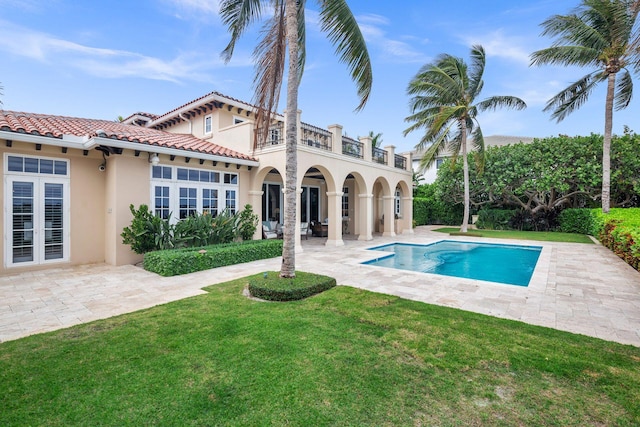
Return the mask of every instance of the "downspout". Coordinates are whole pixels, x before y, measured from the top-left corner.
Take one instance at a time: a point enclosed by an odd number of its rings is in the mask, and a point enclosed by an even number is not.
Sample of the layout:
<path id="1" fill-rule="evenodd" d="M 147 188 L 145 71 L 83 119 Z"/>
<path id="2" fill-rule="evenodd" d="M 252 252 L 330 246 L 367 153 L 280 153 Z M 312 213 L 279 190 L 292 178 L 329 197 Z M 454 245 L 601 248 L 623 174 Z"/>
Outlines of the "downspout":
<path id="1" fill-rule="evenodd" d="M 187 121 L 189 124 L 189 134 L 193 135 L 192 130 L 192 121 L 188 119 L 183 116 L 183 113 L 179 113 L 178 116 L 183 120 Z"/>

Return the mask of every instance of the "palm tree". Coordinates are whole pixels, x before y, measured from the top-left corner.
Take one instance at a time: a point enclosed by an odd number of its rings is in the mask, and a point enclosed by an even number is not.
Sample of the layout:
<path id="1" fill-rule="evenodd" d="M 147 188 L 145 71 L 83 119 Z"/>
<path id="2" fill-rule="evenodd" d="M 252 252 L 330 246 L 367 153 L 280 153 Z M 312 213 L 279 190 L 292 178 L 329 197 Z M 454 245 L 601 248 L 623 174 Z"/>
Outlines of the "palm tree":
<path id="1" fill-rule="evenodd" d="M 428 146 L 420 164 L 420 172 L 432 165 L 438 155 L 446 149 L 452 154 L 454 163 L 459 154 L 463 159 L 464 203 L 464 215 L 460 231 L 466 233 L 469 216 L 469 176 L 467 135 L 471 134 L 476 152 L 476 166 L 481 170 L 484 159 L 484 140 L 477 117 L 478 112 L 505 107 L 519 109 L 525 109 L 527 104 L 519 98 L 510 96 L 494 96 L 475 103 L 483 87 L 483 76 L 486 60 L 483 46 L 474 45 L 471 50 L 471 67 L 467 66 L 463 59 L 446 54 L 439 55 L 434 62 L 424 65 L 410 82 L 407 91 L 411 98 L 410 103 L 411 115 L 404 120 L 413 124 L 404 131 L 405 137 L 408 133 L 421 129 L 427 131 L 416 146 L 416 150 L 423 150 Z"/>
<path id="2" fill-rule="evenodd" d="M 273 13 L 265 23 L 262 39 L 254 50 L 256 73 L 254 81 L 256 111 L 255 136 L 267 135 L 272 113 L 277 106 L 284 73 L 285 59 L 288 54 L 286 117 L 285 139 L 286 143 L 285 195 L 283 258 L 280 277 L 295 277 L 295 236 L 297 197 L 297 131 L 296 116 L 298 108 L 298 89 L 303 72 L 306 54 L 305 43 L 305 10 L 306 0 L 222 0 L 220 4 L 220 14 L 231 35 L 231 40 L 222 54 L 226 61 L 230 60 L 236 43 L 248 26 L 262 17 L 266 7 L 272 8 Z M 372 82 L 371 63 L 363 36 L 354 17 L 345 0 L 318 0 L 320 26 L 334 46 L 341 61 L 346 63 L 356 84 L 360 102 L 356 110 L 363 108 L 369 98 Z"/>
<path id="3" fill-rule="evenodd" d="M 383 140 L 382 139 L 382 133 L 374 133 L 374 131 L 370 131 L 368 135 L 369 138 L 371 138 L 373 148 L 380 148 L 381 145 Z"/>
<path id="4" fill-rule="evenodd" d="M 607 82 L 605 109 L 605 125 L 603 142 L 602 177 L 602 211 L 608 214 L 610 207 L 610 149 L 612 130 L 614 103 L 616 110 L 625 109 L 629 104 L 632 96 L 633 84 L 631 74 L 625 67 L 632 64 L 638 66 L 638 46 L 633 47 L 633 36 L 635 23 L 639 8 L 637 1 L 621 0 L 583 0 L 580 6 L 570 15 L 554 15 L 541 24 L 544 29 L 542 35 L 549 35 L 557 38 L 551 47 L 534 52 L 531 56 L 531 65 L 541 65 L 545 64 L 588 67 L 596 69 L 573 83 L 550 99 L 545 106 L 544 111 L 552 111 L 552 117 L 559 122 L 586 102 L 590 94 L 598 83 Z M 615 81 L 619 72 L 620 79 Z"/>

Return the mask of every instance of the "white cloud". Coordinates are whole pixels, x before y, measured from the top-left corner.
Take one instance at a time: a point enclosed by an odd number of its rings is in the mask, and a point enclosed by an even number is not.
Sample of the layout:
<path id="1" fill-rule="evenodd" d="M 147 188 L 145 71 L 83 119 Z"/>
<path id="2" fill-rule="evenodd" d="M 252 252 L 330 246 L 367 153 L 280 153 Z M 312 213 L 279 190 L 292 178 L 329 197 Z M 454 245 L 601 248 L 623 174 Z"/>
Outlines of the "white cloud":
<path id="1" fill-rule="evenodd" d="M 367 14 L 356 17 L 361 31 L 368 45 L 374 48 L 380 49 L 385 60 L 387 61 L 407 63 L 420 62 L 425 62 L 427 58 L 423 53 L 413 48 L 412 45 L 404 41 L 388 37 L 384 27 L 390 25 L 390 21 L 385 17 L 373 14 Z"/>
<path id="2" fill-rule="evenodd" d="M 173 5 L 180 10 L 191 12 L 202 13 L 213 15 L 217 15 L 219 10 L 219 0 L 164 0 Z"/>
<path id="3" fill-rule="evenodd" d="M 478 43 L 484 47 L 487 56 L 499 57 L 528 66 L 530 62 L 529 55 L 534 50 L 527 46 L 526 39 L 516 36 L 506 36 L 502 30 L 498 30 L 484 34 L 463 36 L 464 43 L 470 46 Z"/>
<path id="4" fill-rule="evenodd" d="M 5 21 L 0 21 L 0 52 L 31 59 L 44 63 L 55 63 L 56 67 L 73 67 L 91 75 L 106 78 L 134 77 L 155 80 L 165 80 L 177 82 L 184 80 L 193 81 L 209 81 L 208 72 L 224 65 L 223 61 L 212 56 L 196 53 L 185 52 L 174 58 L 167 59 L 148 56 L 136 52 L 114 49 L 91 47 L 11 24 Z M 234 66 L 245 66 L 251 64 L 251 58 L 237 57 L 229 65 Z"/>

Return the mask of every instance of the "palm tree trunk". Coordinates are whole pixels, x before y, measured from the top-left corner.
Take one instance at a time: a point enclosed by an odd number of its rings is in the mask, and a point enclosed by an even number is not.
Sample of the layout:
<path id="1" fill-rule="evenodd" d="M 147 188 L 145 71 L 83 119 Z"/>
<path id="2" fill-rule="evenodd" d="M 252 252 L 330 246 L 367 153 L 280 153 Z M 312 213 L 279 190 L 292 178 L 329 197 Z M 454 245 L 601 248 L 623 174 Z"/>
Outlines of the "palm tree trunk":
<path id="1" fill-rule="evenodd" d="M 469 175 L 469 168 L 467 154 L 467 135 L 466 122 L 463 120 L 461 120 L 461 146 L 463 161 L 463 173 L 464 195 L 464 209 L 463 220 L 461 225 L 460 232 L 465 233 L 468 231 L 468 220 L 470 212 L 470 208 Z"/>
<path id="2" fill-rule="evenodd" d="M 298 43 L 297 0 L 286 0 L 286 33 L 289 59 L 287 79 L 286 122 L 286 157 L 285 180 L 285 202 L 282 262 L 280 276 L 288 278 L 295 277 L 295 243 L 297 195 L 297 103 L 299 81 L 298 64 Z"/>
<path id="3" fill-rule="evenodd" d="M 602 213 L 609 213 L 610 207 L 610 150 L 612 134 L 613 108 L 616 74 L 610 72 L 608 76 L 605 113 L 605 126 L 603 142 L 602 173 Z"/>

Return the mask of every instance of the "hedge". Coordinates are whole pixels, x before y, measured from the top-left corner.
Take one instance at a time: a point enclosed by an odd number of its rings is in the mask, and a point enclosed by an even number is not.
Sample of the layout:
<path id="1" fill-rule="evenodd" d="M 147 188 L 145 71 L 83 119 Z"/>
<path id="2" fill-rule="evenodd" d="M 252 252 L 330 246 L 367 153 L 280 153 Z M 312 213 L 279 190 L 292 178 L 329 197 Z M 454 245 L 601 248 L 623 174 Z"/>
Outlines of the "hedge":
<path id="1" fill-rule="evenodd" d="M 511 222 L 517 211 L 510 209 L 481 209 L 478 213 L 478 218 L 475 225 L 479 229 L 502 230 L 506 230 L 511 228 Z"/>
<path id="2" fill-rule="evenodd" d="M 578 232 L 595 236 L 606 247 L 610 249 L 634 268 L 640 271 L 640 208 L 616 208 L 610 210 L 609 214 L 603 214 L 601 209 L 567 209 L 561 213 L 560 218 L 561 230 L 577 230 L 571 232 Z"/>
<path id="3" fill-rule="evenodd" d="M 282 252 L 282 240 L 259 240 L 209 246 L 205 247 L 167 250 L 149 252 L 144 255 L 144 268 L 163 276 L 173 276 L 220 267 L 280 256 Z"/>
<path id="4" fill-rule="evenodd" d="M 259 274 L 249 277 L 249 283 L 248 288 L 251 296 L 270 301 L 291 301 L 300 300 L 317 294 L 336 286 L 336 282 L 335 278 L 311 273 L 297 271 L 295 278 L 283 278 L 279 277 L 279 272 L 272 271 Z"/>

